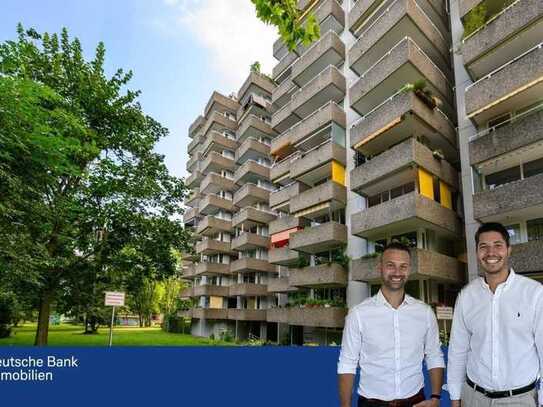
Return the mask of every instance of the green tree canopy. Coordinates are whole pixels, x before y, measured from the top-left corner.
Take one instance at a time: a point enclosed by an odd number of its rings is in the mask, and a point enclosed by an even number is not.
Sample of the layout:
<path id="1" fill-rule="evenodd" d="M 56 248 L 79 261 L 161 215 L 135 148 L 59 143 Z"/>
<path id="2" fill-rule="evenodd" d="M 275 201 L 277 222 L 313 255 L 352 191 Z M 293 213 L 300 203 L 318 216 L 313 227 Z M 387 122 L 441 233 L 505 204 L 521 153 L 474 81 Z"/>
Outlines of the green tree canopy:
<path id="1" fill-rule="evenodd" d="M 19 24 L 17 39 L 0 44 L 0 209 L 0 279 L 18 293 L 33 293 L 39 312 L 36 345 L 46 345 L 50 306 L 60 301 L 83 297 L 78 291 L 92 289 L 92 281 L 122 282 L 127 268 L 118 266 L 126 247 L 145 248 L 145 260 L 154 267 L 133 264 L 130 273 L 151 273 L 166 276 L 175 272 L 176 260 L 171 247 L 186 249 L 188 236 L 179 220 L 186 188 L 182 180 L 169 175 L 162 156 L 154 151 L 155 144 L 169 133 L 166 128 L 143 112 L 138 100 L 139 92 L 127 88 L 133 73 L 119 69 L 110 78 L 104 72 L 105 46 L 100 42 L 91 61 L 85 61 L 80 41 L 70 39 L 66 29 L 59 35 L 26 30 Z"/>

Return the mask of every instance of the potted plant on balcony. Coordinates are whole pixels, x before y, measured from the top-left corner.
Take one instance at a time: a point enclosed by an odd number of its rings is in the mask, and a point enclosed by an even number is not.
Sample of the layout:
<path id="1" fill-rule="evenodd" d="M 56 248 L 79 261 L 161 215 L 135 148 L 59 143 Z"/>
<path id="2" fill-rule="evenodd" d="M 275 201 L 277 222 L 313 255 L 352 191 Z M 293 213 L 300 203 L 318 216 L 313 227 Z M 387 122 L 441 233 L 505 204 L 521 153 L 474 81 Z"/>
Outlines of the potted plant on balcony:
<path id="1" fill-rule="evenodd" d="M 442 105 L 442 101 L 436 96 L 432 94 L 431 90 L 427 88 L 426 80 L 420 79 L 413 83 L 408 83 L 403 86 L 400 90 L 400 92 L 412 92 L 426 105 L 432 110 L 437 107 Z"/>

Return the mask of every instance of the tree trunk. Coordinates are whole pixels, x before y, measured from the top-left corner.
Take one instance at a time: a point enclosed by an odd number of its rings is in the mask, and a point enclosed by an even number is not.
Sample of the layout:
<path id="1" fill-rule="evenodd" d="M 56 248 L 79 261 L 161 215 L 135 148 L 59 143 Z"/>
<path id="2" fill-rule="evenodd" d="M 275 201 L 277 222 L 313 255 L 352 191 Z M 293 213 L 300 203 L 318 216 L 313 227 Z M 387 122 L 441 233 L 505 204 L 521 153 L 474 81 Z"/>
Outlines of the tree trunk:
<path id="1" fill-rule="evenodd" d="M 48 342 L 48 337 L 49 319 L 50 313 L 51 293 L 47 291 L 42 294 L 40 301 L 39 309 L 38 322 L 35 339 L 34 346 L 47 346 Z"/>

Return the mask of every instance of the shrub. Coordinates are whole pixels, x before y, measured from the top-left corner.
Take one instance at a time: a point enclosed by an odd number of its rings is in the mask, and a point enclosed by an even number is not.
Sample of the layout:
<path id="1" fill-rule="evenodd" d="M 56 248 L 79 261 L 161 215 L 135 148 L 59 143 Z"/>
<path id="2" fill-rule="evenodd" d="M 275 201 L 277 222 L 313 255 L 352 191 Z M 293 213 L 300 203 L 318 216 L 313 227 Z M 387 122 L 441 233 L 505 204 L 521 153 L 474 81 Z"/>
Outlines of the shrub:
<path id="1" fill-rule="evenodd" d="M 4 338 L 10 336 L 11 332 L 11 327 L 14 323 L 16 318 L 18 306 L 16 298 L 14 294 L 10 293 L 0 293 L 0 338 Z"/>
<path id="2" fill-rule="evenodd" d="M 468 12 L 464 19 L 464 38 L 468 37 L 471 34 L 484 25 L 487 20 L 487 8 L 485 3 L 483 2 Z"/>

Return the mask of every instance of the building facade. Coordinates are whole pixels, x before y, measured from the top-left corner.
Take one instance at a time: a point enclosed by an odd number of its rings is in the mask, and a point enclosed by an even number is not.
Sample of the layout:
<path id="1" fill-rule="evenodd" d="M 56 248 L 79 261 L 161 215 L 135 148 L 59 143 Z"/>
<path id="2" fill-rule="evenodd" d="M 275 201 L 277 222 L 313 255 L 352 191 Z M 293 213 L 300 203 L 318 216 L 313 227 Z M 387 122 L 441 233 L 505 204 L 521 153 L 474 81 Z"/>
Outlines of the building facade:
<path id="1" fill-rule="evenodd" d="M 228 150 L 236 152 L 223 170 L 235 173 L 229 187 L 220 187 L 220 192 L 231 192 L 231 222 L 209 233 L 228 233 L 230 269 L 221 276 L 229 288 L 221 297 L 225 324 L 216 323 L 217 329 L 231 329 L 240 339 L 251 335 L 285 344 L 339 344 L 346 311 L 379 289 L 378 256 L 386 244 L 396 239 L 412 247 L 412 276 L 406 288 L 409 294 L 431 304 L 452 306 L 460 288 L 478 273 L 473 236 L 479 222 L 500 221 L 508 226 L 514 243 L 512 263 L 516 270 L 540 279 L 543 269 L 543 204 L 539 179 L 543 170 L 543 55 L 543 6 L 540 1 L 414 0 L 301 0 L 297 3 L 305 18 L 311 12 L 320 23 L 321 38 L 309 46 L 298 45 L 292 52 L 278 39 L 272 49 L 277 62 L 267 89 L 267 104 L 256 115 L 267 114 L 266 130 L 247 140 L 252 97 L 250 76 L 228 109 L 236 114 L 231 130 L 237 134 Z M 197 187 L 197 176 L 209 178 L 209 167 L 197 168 L 196 162 L 206 162 L 210 152 L 198 150 L 197 136 L 207 137 L 211 111 L 207 106 L 204 118 L 198 118 L 188 131 L 195 138 L 190 147 L 188 187 Z M 210 191 L 203 182 L 187 202 L 186 225 L 196 222 L 196 234 L 203 236 L 202 198 Z M 197 335 L 203 321 L 192 310 L 193 332 Z M 197 248 L 200 264 L 187 268 L 189 274 L 209 258 Z M 266 170 L 248 169 L 261 162 Z M 246 307 L 257 310 L 249 316 Z M 193 279 L 196 287 L 203 280 Z"/>

